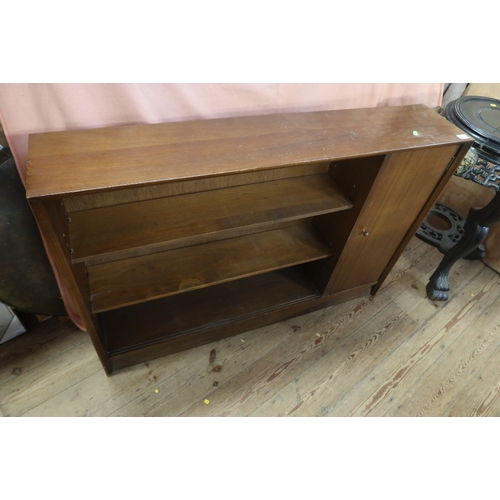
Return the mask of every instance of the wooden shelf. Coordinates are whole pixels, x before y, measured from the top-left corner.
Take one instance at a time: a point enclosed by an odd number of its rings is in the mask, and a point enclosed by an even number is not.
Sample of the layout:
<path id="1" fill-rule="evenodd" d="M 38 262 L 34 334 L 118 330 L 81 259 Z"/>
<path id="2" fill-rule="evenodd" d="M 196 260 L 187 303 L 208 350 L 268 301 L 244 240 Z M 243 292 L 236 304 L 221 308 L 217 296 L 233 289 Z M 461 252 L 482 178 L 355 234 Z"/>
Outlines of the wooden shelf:
<path id="1" fill-rule="evenodd" d="M 153 299 L 183 292 L 299 264 L 326 258 L 331 252 L 309 223 L 301 223 L 282 229 L 258 233 L 248 236 L 233 238 L 206 244 L 96 265 L 88 268 L 89 285 L 93 312 L 96 313 Z"/>
<path id="2" fill-rule="evenodd" d="M 270 228 L 273 224 L 349 209 L 353 205 L 327 174 L 318 174 L 196 193 L 163 198 L 75 212 L 68 214 L 70 220 L 69 229 L 73 262 L 87 261 L 91 265 L 93 257 L 106 255 L 110 259 L 120 259 L 177 247 L 181 247 L 239 235 L 245 229 L 260 231 Z"/>
<path id="3" fill-rule="evenodd" d="M 198 345 L 210 338 L 211 331 L 239 320 L 256 316 L 285 306 L 315 299 L 320 296 L 319 292 L 307 277 L 301 265 L 215 286 L 194 291 L 103 313 L 100 316 L 109 356 L 114 356 L 167 341 L 173 346 L 174 352 L 177 343 L 184 342 L 186 338 L 193 337 L 190 344 Z"/>

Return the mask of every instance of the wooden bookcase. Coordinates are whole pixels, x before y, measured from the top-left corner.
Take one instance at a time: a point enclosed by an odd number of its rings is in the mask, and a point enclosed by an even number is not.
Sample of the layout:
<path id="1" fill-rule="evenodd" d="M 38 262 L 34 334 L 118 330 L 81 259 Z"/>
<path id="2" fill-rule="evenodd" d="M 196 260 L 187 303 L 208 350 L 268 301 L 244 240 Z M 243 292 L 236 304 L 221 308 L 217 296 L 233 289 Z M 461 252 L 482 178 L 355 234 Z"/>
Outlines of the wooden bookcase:
<path id="1" fill-rule="evenodd" d="M 30 136 L 27 182 L 27 196 L 62 283 L 76 305 L 106 372 L 193 347 L 360 296 L 376 292 L 472 143 L 460 130 L 423 105 L 257 116 L 35 134 Z"/>

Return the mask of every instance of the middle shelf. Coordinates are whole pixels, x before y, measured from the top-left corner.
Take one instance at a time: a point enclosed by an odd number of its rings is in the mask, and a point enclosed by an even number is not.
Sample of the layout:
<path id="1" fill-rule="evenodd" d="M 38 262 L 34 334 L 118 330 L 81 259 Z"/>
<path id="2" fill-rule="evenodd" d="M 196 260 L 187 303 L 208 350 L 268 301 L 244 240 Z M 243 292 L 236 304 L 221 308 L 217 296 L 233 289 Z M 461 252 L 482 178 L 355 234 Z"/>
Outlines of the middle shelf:
<path id="1" fill-rule="evenodd" d="M 277 224 L 351 208 L 352 204 L 328 174 L 324 173 L 237 186 L 175 196 L 171 196 L 80 211 L 68 212 L 69 242 L 73 262 L 84 262 L 90 265 L 189 246 L 239 236 L 250 233 L 275 229 Z"/>
<path id="2" fill-rule="evenodd" d="M 88 271 L 89 286 L 93 312 L 97 313 L 187 291 L 205 287 L 329 257 L 331 252 L 327 245 L 322 241 L 307 219 L 290 223 L 287 227 L 188 247 L 89 266 Z"/>

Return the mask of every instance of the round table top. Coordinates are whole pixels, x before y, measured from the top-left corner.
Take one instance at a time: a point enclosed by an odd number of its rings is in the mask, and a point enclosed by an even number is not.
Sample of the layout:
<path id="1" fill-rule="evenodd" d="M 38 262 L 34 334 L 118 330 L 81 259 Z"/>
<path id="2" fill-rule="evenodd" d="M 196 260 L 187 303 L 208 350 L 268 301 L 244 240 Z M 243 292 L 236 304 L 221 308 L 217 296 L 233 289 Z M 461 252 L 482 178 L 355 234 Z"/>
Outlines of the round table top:
<path id="1" fill-rule="evenodd" d="M 474 96 L 465 96 L 449 103 L 445 111 L 446 118 L 473 137 L 479 148 L 491 154 L 500 158 L 500 100 L 488 97 Z"/>

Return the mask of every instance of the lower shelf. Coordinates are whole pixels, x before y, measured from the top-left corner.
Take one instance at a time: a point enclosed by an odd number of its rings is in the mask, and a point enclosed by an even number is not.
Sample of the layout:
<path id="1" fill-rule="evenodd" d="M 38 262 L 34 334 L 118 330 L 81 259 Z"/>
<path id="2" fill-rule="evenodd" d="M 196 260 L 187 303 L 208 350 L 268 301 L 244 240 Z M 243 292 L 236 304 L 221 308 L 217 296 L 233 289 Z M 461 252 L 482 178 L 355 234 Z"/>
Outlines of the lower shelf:
<path id="1" fill-rule="evenodd" d="M 172 345 L 172 352 L 214 340 L 210 331 L 244 318 L 249 318 L 286 306 L 320 297 L 319 292 L 306 276 L 301 265 L 284 269 L 194 291 L 188 294 L 181 294 L 106 312 L 100 314 L 108 355 L 113 356 L 167 341 Z"/>
<path id="2" fill-rule="evenodd" d="M 194 291 L 189 294 L 182 294 L 99 314 L 109 363 L 108 373 L 123 368 L 232 336 L 369 294 L 373 283 L 327 296 L 322 296 L 307 277 L 307 266 L 301 265 Z"/>

